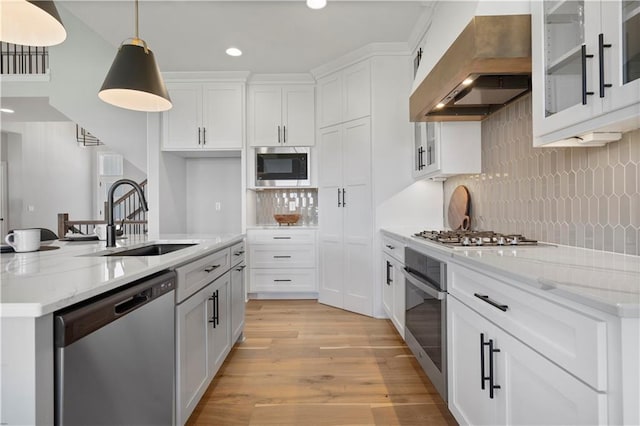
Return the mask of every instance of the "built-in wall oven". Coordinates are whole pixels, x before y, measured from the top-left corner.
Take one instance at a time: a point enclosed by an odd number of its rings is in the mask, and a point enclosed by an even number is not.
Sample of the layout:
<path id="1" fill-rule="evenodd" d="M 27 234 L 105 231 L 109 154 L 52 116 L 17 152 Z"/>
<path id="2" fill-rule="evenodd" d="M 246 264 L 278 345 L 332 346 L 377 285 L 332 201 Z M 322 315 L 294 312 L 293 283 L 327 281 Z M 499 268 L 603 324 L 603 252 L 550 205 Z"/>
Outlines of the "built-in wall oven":
<path id="1" fill-rule="evenodd" d="M 305 147 L 266 147 L 262 148 L 256 148 L 255 169 L 255 183 L 256 187 L 298 187 L 311 185 L 310 164 L 310 149 Z"/>
<path id="2" fill-rule="evenodd" d="M 413 248 L 405 247 L 405 268 L 403 272 L 405 279 L 405 341 L 429 378 L 444 400 L 447 401 L 446 325 L 446 263 Z"/>

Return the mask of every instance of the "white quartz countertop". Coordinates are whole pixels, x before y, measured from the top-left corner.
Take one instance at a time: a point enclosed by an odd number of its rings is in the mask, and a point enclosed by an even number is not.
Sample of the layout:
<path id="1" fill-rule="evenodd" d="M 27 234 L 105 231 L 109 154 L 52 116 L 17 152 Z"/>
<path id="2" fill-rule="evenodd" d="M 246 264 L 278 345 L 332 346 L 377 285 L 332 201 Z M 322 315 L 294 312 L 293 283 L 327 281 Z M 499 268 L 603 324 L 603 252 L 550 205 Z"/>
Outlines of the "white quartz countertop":
<path id="1" fill-rule="evenodd" d="M 400 239 L 410 245 L 424 248 L 442 256 L 450 257 L 452 261 L 501 278 L 507 281 L 516 281 L 534 288 L 536 292 L 550 299 L 564 299 L 579 303 L 620 317 L 640 317 L 640 257 L 573 247 L 549 244 L 533 247 L 521 247 L 453 249 L 445 248 L 441 245 L 412 237 L 412 232 L 405 228 L 382 230 L 387 234 Z"/>
<path id="2" fill-rule="evenodd" d="M 105 241 L 75 242 L 54 241 L 50 245 L 60 247 L 59 249 L 27 253 L 4 253 L 0 255 L 1 264 L 0 285 L 0 317 L 39 317 L 87 299 L 162 270 L 171 269 L 242 240 L 243 234 L 223 234 L 221 235 L 163 235 L 157 239 L 149 240 L 145 237 L 133 237 L 116 241 L 118 247 L 107 249 Z M 194 246 L 158 256 L 125 257 L 111 256 L 99 256 L 100 253 L 145 245 L 153 242 L 167 243 L 196 243 Z"/>

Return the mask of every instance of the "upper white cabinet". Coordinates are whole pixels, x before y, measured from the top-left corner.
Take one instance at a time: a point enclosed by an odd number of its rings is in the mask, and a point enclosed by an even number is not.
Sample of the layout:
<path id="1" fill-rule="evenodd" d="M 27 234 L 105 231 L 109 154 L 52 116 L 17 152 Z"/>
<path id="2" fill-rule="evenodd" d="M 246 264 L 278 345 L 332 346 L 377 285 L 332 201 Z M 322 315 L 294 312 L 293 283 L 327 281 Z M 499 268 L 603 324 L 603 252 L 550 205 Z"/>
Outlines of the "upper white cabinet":
<path id="1" fill-rule="evenodd" d="M 344 122 L 368 116 L 371 112 L 371 89 L 370 66 L 369 61 L 363 61 L 318 80 L 318 127 L 322 128 Z"/>
<path id="2" fill-rule="evenodd" d="M 640 1 L 545 0 L 532 2 L 533 118 L 534 145 L 575 146 L 587 145 L 591 142 L 588 135 L 592 132 L 623 132 L 640 126 Z M 596 139 L 592 144 L 600 143 L 596 134 Z M 616 139 L 612 137 L 604 142 Z"/>
<path id="3" fill-rule="evenodd" d="M 481 173 L 481 122 L 415 122 L 413 175 L 415 179 L 430 178 L 436 180 L 443 180 L 452 175 L 462 174 Z"/>
<path id="4" fill-rule="evenodd" d="M 249 120 L 249 145 L 254 146 L 312 146 L 315 142 L 315 93 L 313 85 L 302 85 L 298 84 L 284 85 L 267 85 L 257 84 L 249 87 L 249 104 L 248 108 Z"/>
<path id="5" fill-rule="evenodd" d="M 226 82 L 222 83 L 178 82 L 168 82 L 167 87 L 173 104 L 173 108 L 163 114 L 163 151 L 224 150 L 230 149 L 237 150 L 242 149 L 244 130 L 244 83 Z"/>

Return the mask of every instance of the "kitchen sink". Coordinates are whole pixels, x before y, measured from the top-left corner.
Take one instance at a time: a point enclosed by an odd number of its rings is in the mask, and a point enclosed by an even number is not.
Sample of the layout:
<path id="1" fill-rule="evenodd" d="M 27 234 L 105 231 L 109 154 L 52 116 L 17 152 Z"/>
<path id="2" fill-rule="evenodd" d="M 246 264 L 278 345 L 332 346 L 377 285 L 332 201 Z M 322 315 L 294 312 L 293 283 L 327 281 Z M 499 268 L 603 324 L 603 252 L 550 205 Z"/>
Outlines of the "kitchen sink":
<path id="1" fill-rule="evenodd" d="M 103 256 L 157 256 L 166 254 L 196 245 L 197 244 L 191 243 L 155 243 L 153 244 L 131 249 L 107 253 L 102 255 Z"/>

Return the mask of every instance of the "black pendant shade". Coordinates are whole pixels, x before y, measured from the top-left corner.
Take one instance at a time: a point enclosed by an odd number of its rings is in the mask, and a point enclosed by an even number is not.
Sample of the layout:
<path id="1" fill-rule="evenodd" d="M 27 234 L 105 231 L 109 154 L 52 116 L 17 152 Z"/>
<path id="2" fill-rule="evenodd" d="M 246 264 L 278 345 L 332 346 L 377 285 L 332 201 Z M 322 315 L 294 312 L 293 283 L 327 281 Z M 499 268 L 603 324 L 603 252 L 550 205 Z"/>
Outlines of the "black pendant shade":
<path id="1" fill-rule="evenodd" d="M 0 40 L 4 42 L 28 46 L 52 46 L 62 43 L 66 38 L 67 34 L 54 2 L 50 1 L 10 0 L 1 2 Z"/>
<path id="2" fill-rule="evenodd" d="M 152 51 L 144 45 L 142 40 L 134 39 L 134 44 L 122 44 L 119 49 L 98 95 L 103 101 L 122 108 L 139 111 L 156 112 L 169 110 L 172 106 L 171 101 L 157 65 Z"/>

